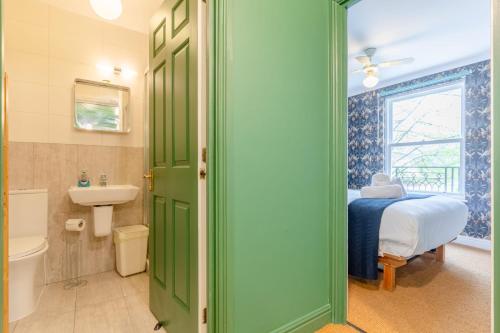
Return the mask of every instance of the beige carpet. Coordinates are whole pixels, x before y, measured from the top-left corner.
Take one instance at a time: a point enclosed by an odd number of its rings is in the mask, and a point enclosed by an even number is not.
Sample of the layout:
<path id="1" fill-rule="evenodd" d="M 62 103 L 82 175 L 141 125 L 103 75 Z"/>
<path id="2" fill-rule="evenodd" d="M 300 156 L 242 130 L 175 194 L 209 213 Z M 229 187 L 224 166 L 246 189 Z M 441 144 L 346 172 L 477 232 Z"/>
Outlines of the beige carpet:
<path id="1" fill-rule="evenodd" d="M 338 325 L 330 324 L 315 332 L 316 333 L 358 333 L 358 331 L 351 327 L 347 325 Z"/>
<path id="2" fill-rule="evenodd" d="M 397 286 L 395 292 L 388 292 L 380 288 L 378 284 L 369 284 L 353 280 L 349 280 L 349 321 L 369 333 L 402 332 L 409 333 L 416 332 L 420 333 L 449 332 L 455 333 L 466 332 L 475 333 L 490 332 L 491 280 L 491 257 L 489 252 L 474 249 L 458 245 L 446 245 L 446 263 L 437 263 L 431 254 L 427 254 L 416 259 L 405 267 L 398 269 L 397 274 Z M 342 330 L 332 330 L 332 332 L 345 332 Z"/>

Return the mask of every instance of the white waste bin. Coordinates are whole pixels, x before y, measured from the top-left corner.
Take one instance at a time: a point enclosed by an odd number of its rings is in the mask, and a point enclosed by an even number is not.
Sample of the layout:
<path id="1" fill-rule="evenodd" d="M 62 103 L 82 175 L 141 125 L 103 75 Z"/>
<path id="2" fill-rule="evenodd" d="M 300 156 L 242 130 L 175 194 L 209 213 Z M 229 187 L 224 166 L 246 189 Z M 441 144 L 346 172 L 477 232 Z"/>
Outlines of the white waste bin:
<path id="1" fill-rule="evenodd" d="M 114 229 L 114 241 L 116 248 L 116 264 L 118 273 L 122 276 L 126 276 L 145 271 L 146 267 L 147 246 L 148 240 L 148 227 L 141 225 L 131 225 L 133 226 L 118 227 Z"/>

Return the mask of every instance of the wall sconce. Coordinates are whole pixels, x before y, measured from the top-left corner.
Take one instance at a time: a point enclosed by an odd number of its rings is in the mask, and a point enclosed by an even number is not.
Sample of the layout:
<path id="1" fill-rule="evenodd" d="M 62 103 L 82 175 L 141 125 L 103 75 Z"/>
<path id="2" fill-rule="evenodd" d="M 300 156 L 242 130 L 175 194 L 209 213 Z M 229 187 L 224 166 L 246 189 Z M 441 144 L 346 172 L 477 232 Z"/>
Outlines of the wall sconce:
<path id="1" fill-rule="evenodd" d="M 106 76 L 110 76 L 114 74 L 116 76 L 120 76 L 124 78 L 125 79 L 130 79 L 136 76 L 137 74 L 138 73 L 126 67 L 118 67 L 103 63 L 100 63 L 96 65 L 97 69 L 101 72 Z"/>

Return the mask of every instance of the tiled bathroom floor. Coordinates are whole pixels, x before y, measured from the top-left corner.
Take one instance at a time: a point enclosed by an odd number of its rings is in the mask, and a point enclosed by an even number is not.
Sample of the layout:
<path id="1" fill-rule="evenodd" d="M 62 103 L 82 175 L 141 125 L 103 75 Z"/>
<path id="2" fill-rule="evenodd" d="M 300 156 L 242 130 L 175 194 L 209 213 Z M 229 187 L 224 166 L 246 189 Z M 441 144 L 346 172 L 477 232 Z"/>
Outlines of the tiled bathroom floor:
<path id="1" fill-rule="evenodd" d="M 154 332 L 153 328 L 156 322 L 148 307 L 148 275 L 144 273 L 123 278 L 113 271 L 85 277 L 88 282 L 86 286 L 70 289 L 64 289 L 64 283 L 59 283 L 48 285 L 43 292 L 39 305 L 35 313 L 15 323 L 11 323 L 10 333 L 100 333 L 143 333 Z"/>

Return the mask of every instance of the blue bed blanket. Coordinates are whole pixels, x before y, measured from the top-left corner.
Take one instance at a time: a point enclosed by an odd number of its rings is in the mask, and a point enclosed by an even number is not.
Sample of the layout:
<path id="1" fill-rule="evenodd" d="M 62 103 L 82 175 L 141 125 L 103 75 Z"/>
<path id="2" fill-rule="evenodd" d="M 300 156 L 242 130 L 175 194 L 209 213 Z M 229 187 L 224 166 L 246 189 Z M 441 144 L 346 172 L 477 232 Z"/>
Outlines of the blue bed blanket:
<path id="1" fill-rule="evenodd" d="M 399 201 L 428 198 L 431 195 L 410 194 L 402 198 L 396 199 L 373 199 L 363 198 L 357 199 L 351 202 L 348 207 L 348 271 L 349 275 L 360 278 L 370 280 L 378 280 L 378 274 L 379 231 L 384 210 L 389 206 Z"/>

